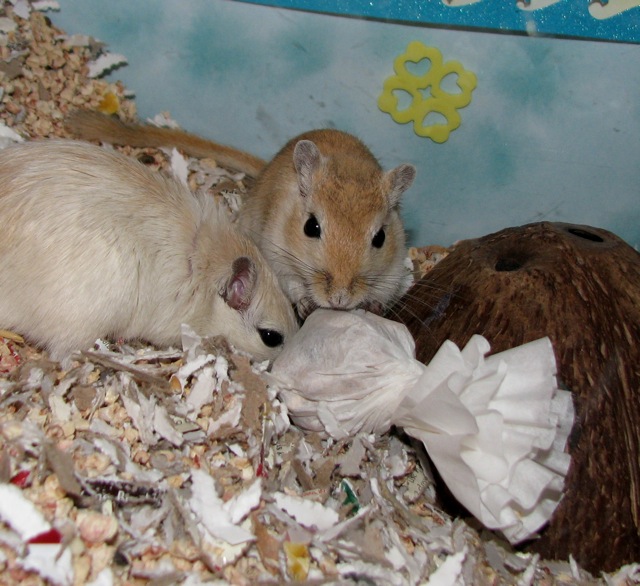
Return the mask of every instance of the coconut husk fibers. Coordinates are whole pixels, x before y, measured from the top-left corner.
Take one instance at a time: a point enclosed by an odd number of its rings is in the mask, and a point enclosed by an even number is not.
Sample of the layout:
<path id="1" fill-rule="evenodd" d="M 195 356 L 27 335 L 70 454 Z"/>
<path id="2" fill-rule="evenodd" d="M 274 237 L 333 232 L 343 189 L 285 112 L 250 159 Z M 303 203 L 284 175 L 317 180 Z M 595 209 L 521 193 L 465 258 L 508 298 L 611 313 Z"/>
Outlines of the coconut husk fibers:
<path id="1" fill-rule="evenodd" d="M 406 324 L 416 340 L 417 358 L 427 364 L 444 341 L 448 339 L 463 347 L 474 333 L 483 334 L 490 342 L 494 353 L 549 335 L 556 352 L 559 384 L 572 392 L 577 415 L 568 448 L 573 460 L 567 476 L 564 497 L 540 537 L 525 546 L 549 559 L 567 559 L 570 554 L 590 572 L 608 571 L 628 563 L 640 561 L 640 396 L 640 254 L 616 235 L 595 227 L 544 222 L 506 229 L 477 239 L 463 240 L 408 292 L 392 313 Z"/>

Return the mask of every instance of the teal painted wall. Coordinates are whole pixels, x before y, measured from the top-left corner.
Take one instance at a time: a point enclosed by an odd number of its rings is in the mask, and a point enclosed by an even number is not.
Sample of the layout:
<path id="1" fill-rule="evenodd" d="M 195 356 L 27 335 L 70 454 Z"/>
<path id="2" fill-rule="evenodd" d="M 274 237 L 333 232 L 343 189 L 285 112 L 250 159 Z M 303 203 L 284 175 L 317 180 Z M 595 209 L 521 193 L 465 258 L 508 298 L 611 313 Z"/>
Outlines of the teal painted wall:
<path id="1" fill-rule="evenodd" d="M 141 1 L 59 0 L 61 11 L 49 16 L 67 32 L 90 34 L 107 43 L 112 52 L 125 54 L 130 64 L 110 74 L 109 79 L 122 79 L 135 94 L 141 118 L 168 111 L 184 128 L 269 158 L 292 136 L 314 127 L 337 127 L 360 135 L 387 168 L 408 161 L 418 166 L 417 182 L 404 197 L 403 213 L 412 244 L 450 244 L 456 240 L 483 235 L 506 227 L 544 220 L 584 223 L 612 230 L 637 248 L 640 244 L 640 47 L 636 44 L 506 34 L 349 18 L 221 0 Z M 461 110 L 462 124 L 443 145 L 415 135 L 410 125 L 399 125 L 376 106 L 385 79 L 393 74 L 393 60 L 414 40 L 439 49 L 445 61 L 456 60 L 478 77 L 471 105 Z"/>

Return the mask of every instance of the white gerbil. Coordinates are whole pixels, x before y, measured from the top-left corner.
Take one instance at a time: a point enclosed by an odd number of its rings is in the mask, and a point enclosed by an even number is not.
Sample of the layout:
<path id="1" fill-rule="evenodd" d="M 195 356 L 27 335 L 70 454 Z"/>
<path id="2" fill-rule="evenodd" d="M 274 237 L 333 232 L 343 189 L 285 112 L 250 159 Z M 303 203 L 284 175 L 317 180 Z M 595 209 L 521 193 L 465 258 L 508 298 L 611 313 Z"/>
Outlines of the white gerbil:
<path id="1" fill-rule="evenodd" d="M 241 151 L 177 130 L 156 128 L 150 125 L 125 123 L 95 112 L 77 111 L 67 119 L 67 127 L 79 137 L 119 144 L 158 146 L 175 146 L 194 156 L 209 156 L 258 178 L 240 211 L 239 223 L 255 240 L 277 275 L 282 286 L 302 317 L 317 307 L 347 309 L 358 307 L 381 313 L 403 293 L 407 273 L 404 264 L 406 253 L 405 236 L 399 213 L 399 202 L 402 194 L 414 181 L 415 168 L 407 163 L 385 173 L 367 147 L 357 138 L 347 133 L 330 129 L 309 131 L 293 139 L 268 163 Z"/>
<path id="2" fill-rule="evenodd" d="M 224 335 L 232 344 L 259 359 L 273 359 L 297 326 L 295 316 L 272 271 L 252 241 L 238 232 L 210 197 L 193 194 L 179 182 L 152 171 L 128 156 L 87 143 L 67 140 L 43 140 L 23 143 L 0 151 L 0 327 L 14 329 L 49 350 L 54 358 L 61 359 L 73 351 L 89 348 L 98 337 L 141 339 L 160 346 L 180 343 L 181 323 L 187 323 L 202 335 Z"/>

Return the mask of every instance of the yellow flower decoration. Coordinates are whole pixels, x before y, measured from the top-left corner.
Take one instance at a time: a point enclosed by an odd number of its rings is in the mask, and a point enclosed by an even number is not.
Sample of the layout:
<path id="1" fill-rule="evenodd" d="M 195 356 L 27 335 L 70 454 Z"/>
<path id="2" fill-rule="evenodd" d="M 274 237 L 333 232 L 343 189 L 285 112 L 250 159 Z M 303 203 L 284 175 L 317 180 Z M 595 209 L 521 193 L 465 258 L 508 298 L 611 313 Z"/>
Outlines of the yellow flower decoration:
<path id="1" fill-rule="evenodd" d="M 383 91 L 378 100 L 378 107 L 389 115 L 398 123 L 407 123 L 413 121 L 414 131 L 420 136 L 428 137 L 441 144 L 448 139 L 451 132 L 460 126 L 461 118 L 457 110 L 471 103 L 472 93 L 478 83 L 474 73 L 464 69 L 461 63 L 454 61 L 443 63 L 442 55 L 438 49 L 426 46 L 420 42 L 414 41 L 408 45 L 406 52 L 397 57 L 394 62 L 395 75 L 386 79 L 383 86 Z M 426 59 L 431 63 L 429 69 L 425 74 L 417 75 L 407 70 L 407 61 L 417 64 Z M 452 74 L 457 77 L 456 82 L 461 91 L 457 93 L 449 93 L 441 87 L 444 78 Z M 400 111 L 397 91 L 405 92 L 411 96 L 411 105 Z M 439 114 L 446 120 L 446 124 L 426 124 L 427 116 L 433 113 Z"/>

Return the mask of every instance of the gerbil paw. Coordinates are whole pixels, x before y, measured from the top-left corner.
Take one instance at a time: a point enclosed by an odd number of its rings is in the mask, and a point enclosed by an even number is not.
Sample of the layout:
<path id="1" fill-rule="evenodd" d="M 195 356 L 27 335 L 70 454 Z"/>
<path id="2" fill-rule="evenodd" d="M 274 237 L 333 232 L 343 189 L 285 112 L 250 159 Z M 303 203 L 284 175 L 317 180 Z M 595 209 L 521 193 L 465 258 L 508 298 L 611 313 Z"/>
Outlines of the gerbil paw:
<path id="1" fill-rule="evenodd" d="M 371 301 L 361 304 L 360 308 L 371 313 L 378 315 L 382 315 L 384 311 L 383 304 L 378 301 Z"/>
<path id="2" fill-rule="evenodd" d="M 319 307 L 311 298 L 307 297 L 299 300 L 296 305 L 296 312 L 300 320 L 303 321 L 316 309 Z"/>

